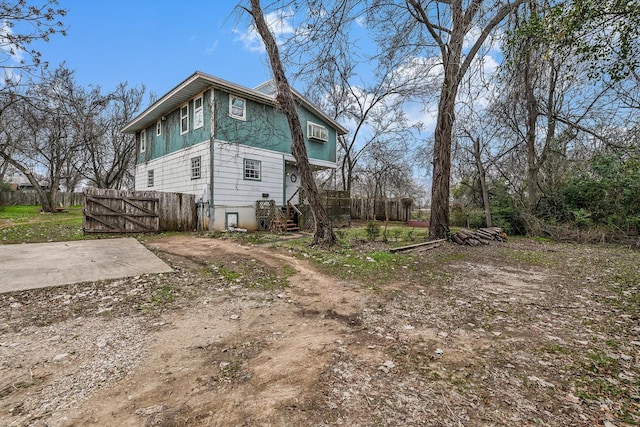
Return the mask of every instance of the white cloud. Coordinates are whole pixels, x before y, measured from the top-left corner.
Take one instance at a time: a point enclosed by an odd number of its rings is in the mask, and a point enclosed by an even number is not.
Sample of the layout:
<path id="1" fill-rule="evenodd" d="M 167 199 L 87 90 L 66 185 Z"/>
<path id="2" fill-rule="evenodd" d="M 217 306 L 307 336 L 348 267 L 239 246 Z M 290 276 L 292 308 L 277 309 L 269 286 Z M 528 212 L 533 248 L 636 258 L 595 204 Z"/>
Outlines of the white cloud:
<path id="1" fill-rule="evenodd" d="M 405 112 L 411 123 L 422 123 L 423 132 L 428 134 L 434 131 L 437 120 L 438 100 L 441 88 L 443 69 L 441 57 L 422 57 L 414 59 L 399 70 L 397 78 L 402 79 L 416 78 L 421 79 L 427 85 L 431 85 L 433 95 L 424 97 L 422 101 L 414 100 L 405 104 Z M 481 109 L 488 106 L 495 87 L 493 78 L 499 67 L 500 54 L 495 51 L 491 53 L 476 57 L 473 62 L 464 81 L 461 85 L 458 95 L 459 105 L 472 105 Z"/>
<path id="2" fill-rule="evenodd" d="M 12 62 L 16 64 L 20 64 L 24 59 L 24 51 L 17 46 L 11 41 L 12 29 L 5 19 L 0 26 L 0 50 L 2 50 L 4 54 L 8 56 Z"/>
<path id="3" fill-rule="evenodd" d="M 205 51 L 207 54 L 211 54 L 215 52 L 217 49 L 219 42 L 220 41 L 216 40 L 210 46 L 205 49 Z"/>
<path id="4" fill-rule="evenodd" d="M 283 36 L 286 36 L 294 34 L 295 30 L 291 23 L 291 21 L 293 14 L 286 11 L 277 11 L 266 14 L 265 19 L 269 28 L 274 35 L 277 43 L 280 44 Z M 243 42 L 245 48 L 253 52 L 261 52 L 265 50 L 264 45 L 260 36 L 253 25 L 252 25 L 243 31 L 235 30 L 233 31 L 239 36 L 239 40 Z"/>
<path id="5" fill-rule="evenodd" d="M 433 102 L 426 104 L 427 105 L 417 102 L 409 102 L 405 104 L 405 112 L 410 123 L 422 123 L 422 132 L 426 134 L 432 133 L 435 129 L 437 120 L 437 102 Z"/>
<path id="6" fill-rule="evenodd" d="M 496 53 L 501 52 L 501 48 L 504 40 L 504 32 L 501 29 L 495 30 L 488 36 L 483 45 L 483 49 L 488 52 Z M 480 36 L 483 29 L 474 25 L 468 32 L 465 36 L 463 43 L 463 50 L 469 50 L 475 42 Z"/>

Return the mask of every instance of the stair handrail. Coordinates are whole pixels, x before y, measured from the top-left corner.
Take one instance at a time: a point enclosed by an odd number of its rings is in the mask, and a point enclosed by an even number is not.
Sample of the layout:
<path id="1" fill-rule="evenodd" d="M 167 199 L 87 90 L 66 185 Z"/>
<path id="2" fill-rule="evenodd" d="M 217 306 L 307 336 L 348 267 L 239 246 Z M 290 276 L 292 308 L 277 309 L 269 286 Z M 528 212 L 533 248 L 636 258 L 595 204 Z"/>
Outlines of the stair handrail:
<path id="1" fill-rule="evenodd" d="M 301 211 L 297 208 L 297 206 L 288 202 L 288 203 L 298 214 L 299 215 L 303 215 Z"/>
<path id="2" fill-rule="evenodd" d="M 302 213 L 296 206 L 291 203 L 291 201 L 299 191 L 301 187 L 297 187 L 296 191 L 293 193 L 287 201 L 286 204 L 287 214 L 287 218 L 290 218 L 290 214 L 289 209 L 290 205 L 299 215 L 302 215 Z"/>

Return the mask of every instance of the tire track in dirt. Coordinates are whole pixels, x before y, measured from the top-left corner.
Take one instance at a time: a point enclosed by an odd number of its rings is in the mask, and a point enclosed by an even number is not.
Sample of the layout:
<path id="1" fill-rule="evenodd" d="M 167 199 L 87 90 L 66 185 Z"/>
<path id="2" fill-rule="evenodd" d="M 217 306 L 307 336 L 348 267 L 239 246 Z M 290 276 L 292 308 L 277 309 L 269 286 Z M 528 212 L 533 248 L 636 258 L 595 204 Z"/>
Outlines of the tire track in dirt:
<path id="1" fill-rule="evenodd" d="M 290 287 L 286 289 L 287 297 L 267 303 L 253 291 L 245 291 L 239 298 L 222 295 L 195 303 L 193 308 L 169 315 L 164 321 L 169 326 L 155 333 L 151 355 L 143 367 L 119 383 L 98 393 L 65 425 L 109 424 L 114 425 L 212 425 L 292 424 L 306 420 L 305 412 L 316 405 L 318 394 L 317 384 L 322 371 L 330 361 L 339 341 L 348 340 L 367 299 L 355 286 L 320 274 L 305 261 L 266 248 L 241 246 L 229 241 L 180 236 L 149 240 L 148 245 L 160 254 L 205 260 L 215 254 L 215 258 L 253 259 L 271 266 L 289 265 L 296 273 L 289 278 Z"/>

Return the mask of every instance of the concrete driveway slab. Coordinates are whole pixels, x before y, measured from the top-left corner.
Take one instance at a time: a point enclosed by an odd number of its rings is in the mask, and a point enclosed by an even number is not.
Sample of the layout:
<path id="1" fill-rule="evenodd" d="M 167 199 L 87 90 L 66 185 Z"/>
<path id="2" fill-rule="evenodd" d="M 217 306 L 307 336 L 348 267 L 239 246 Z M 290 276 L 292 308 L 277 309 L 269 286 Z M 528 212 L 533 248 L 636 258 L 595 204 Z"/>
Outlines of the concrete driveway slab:
<path id="1" fill-rule="evenodd" d="M 145 274 L 171 272 L 172 269 L 135 239 L 131 238 L 92 240 L 35 244 L 0 245 L 0 293 L 68 284 L 129 277 Z"/>

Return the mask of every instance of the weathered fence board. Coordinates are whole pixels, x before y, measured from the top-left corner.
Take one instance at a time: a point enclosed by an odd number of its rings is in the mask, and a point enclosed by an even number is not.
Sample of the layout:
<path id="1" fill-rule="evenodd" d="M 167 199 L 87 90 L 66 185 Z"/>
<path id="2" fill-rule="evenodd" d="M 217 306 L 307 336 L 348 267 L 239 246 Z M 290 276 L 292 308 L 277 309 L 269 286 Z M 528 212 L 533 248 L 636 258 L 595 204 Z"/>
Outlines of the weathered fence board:
<path id="1" fill-rule="evenodd" d="M 351 199 L 351 218 L 365 220 L 385 220 L 388 213 L 389 221 L 408 221 L 411 217 L 412 199 L 394 199 L 385 201 L 370 199 Z"/>
<path id="2" fill-rule="evenodd" d="M 122 190 L 89 188 L 84 191 L 85 197 L 83 227 L 84 233 L 125 233 L 148 232 L 159 232 L 158 198 L 157 193 L 152 191 L 144 192 L 134 192 Z"/>
<path id="3" fill-rule="evenodd" d="M 85 199 L 83 228 L 85 233 L 124 233 L 174 231 L 190 231 L 196 229 L 197 219 L 197 212 L 194 195 L 179 193 L 165 193 L 153 191 L 132 191 L 90 188 L 85 190 Z"/>
<path id="4" fill-rule="evenodd" d="M 196 229 L 198 220 L 196 201 L 196 196 L 191 194 L 181 193 L 174 193 L 158 192 L 159 204 L 159 227 L 160 231 L 192 231 Z"/>

